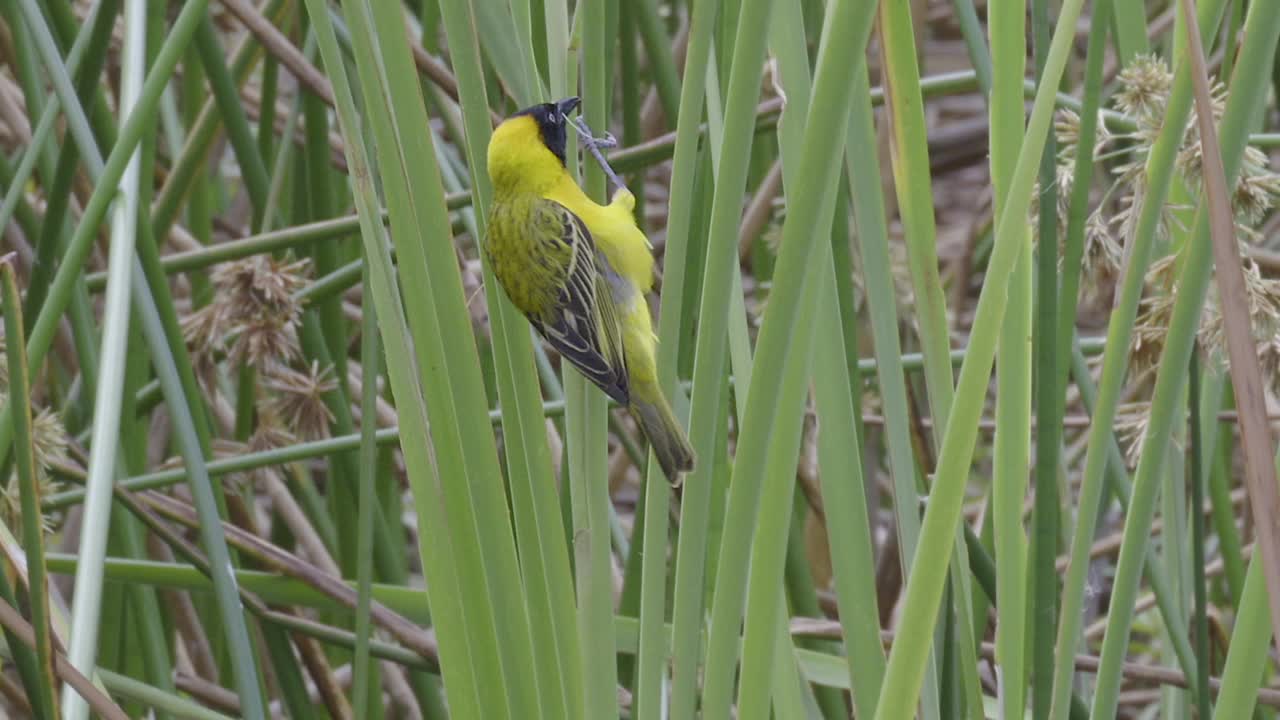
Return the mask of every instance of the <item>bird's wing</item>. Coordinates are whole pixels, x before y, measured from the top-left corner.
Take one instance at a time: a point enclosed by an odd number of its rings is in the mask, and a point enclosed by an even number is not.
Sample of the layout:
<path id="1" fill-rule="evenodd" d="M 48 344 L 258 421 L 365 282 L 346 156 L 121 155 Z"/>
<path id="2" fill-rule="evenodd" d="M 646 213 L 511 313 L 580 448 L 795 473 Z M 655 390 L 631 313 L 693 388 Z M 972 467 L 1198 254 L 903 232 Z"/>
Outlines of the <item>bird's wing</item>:
<path id="1" fill-rule="evenodd" d="M 554 306 L 530 319 L 539 331 L 559 353 L 612 398 L 625 405 L 629 402 L 629 388 L 617 308 L 599 262 L 604 262 L 585 223 L 569 209 L 551 200 L 545 200 L 549 209 L 556 213 L 562 229 L 560 238 L 569 251 L 565 277 Z"/>

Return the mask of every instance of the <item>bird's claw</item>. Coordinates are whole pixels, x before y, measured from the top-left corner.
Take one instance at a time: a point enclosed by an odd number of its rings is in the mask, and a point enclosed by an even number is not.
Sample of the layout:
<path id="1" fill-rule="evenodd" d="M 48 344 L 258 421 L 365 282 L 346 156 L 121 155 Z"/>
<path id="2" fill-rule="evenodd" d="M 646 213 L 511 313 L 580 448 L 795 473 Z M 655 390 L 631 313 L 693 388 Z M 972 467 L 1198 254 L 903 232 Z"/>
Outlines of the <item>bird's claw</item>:
<path id="1" fill-rule="evenodd" d="M 596 137 L 583 118 L 579 116 L 570 121 L 579 136 L 584 147 L 595 159 L 611 182 L 618 188 L 625 188 L 625 186 L 610 167 L 601 150 L 617 147 L 618 141 L 612 133 L 606 131 L 602 137 Z"/>
<path id="2" fill-rule="evenodd" d="M 615 137 L 610 132 L 606 131 L 602 137 L 596 137 L 590 128 L 582 117 L 572 119 L 572 123 L 581 140 L 585 146 L 606 149 L 616 147 L 618 143 Z"/>

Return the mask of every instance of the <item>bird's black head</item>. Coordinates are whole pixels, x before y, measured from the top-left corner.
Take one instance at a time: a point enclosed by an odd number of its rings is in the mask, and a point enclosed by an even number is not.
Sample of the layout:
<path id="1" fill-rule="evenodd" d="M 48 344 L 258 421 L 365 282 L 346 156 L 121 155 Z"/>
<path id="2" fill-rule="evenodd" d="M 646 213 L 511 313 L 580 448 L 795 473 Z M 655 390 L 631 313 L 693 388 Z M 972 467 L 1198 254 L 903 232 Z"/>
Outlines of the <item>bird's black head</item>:
<path id="1" fill-rule="evenodd" d="M 562 166 L 566 164 L 566 151 L 567 129 L 569 125 L 568 115 L 578 107 L 581 100 L 577 97 L 569 97 L 555 103 L 542 103 L 519 111 L 515 116 L 527 115 L 533 118 L 539 129 L 543 143 L 561 162 Z"/>

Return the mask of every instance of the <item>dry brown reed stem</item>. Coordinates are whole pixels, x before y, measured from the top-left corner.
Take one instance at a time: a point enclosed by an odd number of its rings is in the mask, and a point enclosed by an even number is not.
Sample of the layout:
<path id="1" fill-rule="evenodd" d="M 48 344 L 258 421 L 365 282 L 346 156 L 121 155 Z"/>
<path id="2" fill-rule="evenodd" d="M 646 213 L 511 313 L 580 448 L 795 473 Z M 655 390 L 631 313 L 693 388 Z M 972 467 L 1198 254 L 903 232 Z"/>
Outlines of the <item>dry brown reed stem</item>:
<path id="1" fill-rule="evenodd" d="M 273 55 L 304 85 L 319 96 L 328 106 L 333 107 L 334 103 L 331 84 L 321 71 L 306 59 L 302 52 L 262 14 L 260 10 L 244 0 L 222 0 L 224 5 L 259 41 L 267 52 Z M 417 43 L 411 45 L 416 66 L 431 82 L 439 87 L 455 102 L 460 102 L 456 79 L 445 63 L 429 54 Z M 502 118 L 494 113 L 491 118 L 496 125 Z"/>
<path id="2" fill-rule="evenodd" d="M 772 215 L 774 200 L 781 194 L 783 177 L 780 157 L 774 163 L 754 194 L 743 215 L 739 233 L 739 261 L 746 261 L 750 254 L 752 242 L 766 228 Z"/>
<path id="3" fill-rule="evenodd" d="M 6 675 L 0 673 L 0 695 L 21 717 L 34 717 L 33 712 L 29 704 L 26 691 Z"/>
<path id="4" fill-rule="evenodd" d="M 1082 634 L 1086 639 L 1092 642 L 1100 641 L 1106 629 L 1107 617 L 1104 615 L 1090 625 L 1086 627 Z M 1156 598 L 1153 592 L 1148 592 L 1137 598 L 1134 604 L 1135 615 L 1148 611 L 1156 606 Z M 1224 572 L 1225 564 L 1222 558 L 1218 558 L 1206 564 L 1205 573 L 1206 578 L 1215 578 Z M 1247 561 L 1252 558 L 1255 546 L 1253 543 L 1242 548 L 1241 554 L 1243 559 Z"/>
<path id="5" fill-rule="evenodd" d="M 319 571 L 298 557 L 238 527 L 224 522 L 223 529 L 228 543 L 240 551 L 252 555 L 266 566 L 305 583 L 349 609 L 356 607 L 356 593 L 340 579 Z M 434 637 L 416 624 L 377 601 L 373 601 L 370 613 L 372 621 L 385 630 L 404 646 L 430 662 L 438 662 L 438 650 Z M 198 527 L 199 522 L 193 507 L 176 499 L 153 492 L 137 494 L 140 499 L 160 514 L 189 527 Z"/>
<path id="6" fill-rule="evenodd" d="M 1119 530 L 1096 540 L 1090 548 L 1089 557 L 1092 559 L 1118 551 L 1122 540 L 1122 534 Z M 1230 495 L 1233 507 L 1243 502 L 1246 496 L 1243 487 L 1231 491 Z M 1150 533 L 1153 538 L 1162 533 L 1164 523 L 1163 518 L 1157 518 L 1152 522 Z M 1057 572 L 1065 572 L 1069 558 L 1064 554 L 1058 556 L 1055 565 Z M 1201 512 L 1207 515 L 1211 514 L 1213 508 L 1207 501 Z"/>
<path id="7" fill-rule="evenodd" d="M 1143 681 L 1183 688 L 1188 688 L 1186 677 L 1180 671 L 1139 663 L 1127 662 L 1122 665 L 1122 675 L 1130 680 Z M 793 636 L 829 639 L 842 639 L 842 633 L 839 621 L 833 620 L 796 617 L 791 620 L 790 631 Z M 1075 667 L 1084 672 L 1096 672 L 1100 663 L 1100 657 L 1093 655 L 1080 654 L 1075 656 Z M 1274 707 L 1280 707 L 1280 689 L 1262 688 L 1258 692 L 1258 702 Z M 990 642 L 982 642 L 980 652 L 987 661 L 995 662 L 995 644 Z M 882 640 L 888 647 L 892 644 L 895 634 L 891 631 L 882 631 Z M 1217 692 L 1221 686 L 1221 677 L 1210 677 L 1210 687 Z"/>
<path id="8" fill-rule="evenodd" d="M 313 681 L 320 697 L 328 710 L 329 716 L 338 720 L 347 720 L 352 717 L 352 709 L 319 643 L 313 638 L 294 633 L 294 643 L 298 650 L 304 665 Z"/>
<path id="9" fill-rule="evenodd" d="M 383 677 L 383 685 L 393 707 L 399 708 L 400 716 L 406 720 L 422 720 L 423 716 L 415 693 L 405 676 L 406 669 L 402 666 L 388 660 L 384 660 L 379 663 Z"/>
<path id="10" fill-rule="evenodd" d="M 641 133 L 642 137 L 650 138 L 655 136 L 674 121 L 669 122 L 655 86 L 646 94 L 641 107 Z M 672 43 L 672 54 L 678 77 L 683 78 L 683 73 L 689 38 L 689 17 L 681 17 L 680 25 Z"/>
<path id="11" fill-rule="evenodd" d="M 276 512 L 297 541 L 299 546 L 305 550 L 308 559 L 315 564 L 323 571 L 332 575 L 341 576 L 341 572 L 332 556 L 283 481 L 273 474 L 263 477 L 262 482 L 266 493 L 271 500 Z"/>
<path id="12" fill-rule="evenodd" d="M 224 522 L 223 527 L 230 543 L 263 564 L 304 582 L 349 608 L 354 608 L 356 594 L 339 580 L 312 567 L 304 561 L 241 528 Z M 136 494 L 117 487 L 115 496 L 150 529 L 186 559 L 207 575 L 209 571 L 208 564 L 199 551 L 181 536 L 173 532 L 152 510 L 159 505 L 160 512 L 193 528 L 197 526 L 195 511 L 189 505 L 171 497 L 152 492 Z M 429 665 L 438 667 L 438 651 L 434 636 L 374 600 L 371 609 L 371 619 L 412 651 L 417 653 Z M 264 621 L 293 626 L 315 624 L 296 614 L 272 610 L 254 594 L 240 587 L 240 599 L 249 610 Z"/>
<path id="13" fill-rule="evenodd" d="M 352 717 L 351 710 L 318 643 L 307 634 L 294 632 L 292 638 L 317 691 L 333 717 L 346 718 Z M 155 534 L 180 552 L 183 556 L 206 573 L 208 567 L 199 550 L 169 529 L 141 500 L 145 499 L 123 490 L 117 490 L 117 495 Z M 269 609 L 256 595 L 241 588 L 240 595 L 247 608 L 262 620 L 291 626 L 310 623 L 295 608 L 282 611 Z M 379 612 L 376 602 L 372 615 L 374 622 L 385 621 L 388 611 Z M 237 534 L 257 539 L 257 535 L 236 527 Z M 436 663 L 434 651 L 429 655 L 420 654 L 430 664 Z M 426 632 L 425 644 L 434 649 L 434 639 Z M 327 564 L 336 574 L 336 567 L 330 558 Z M 280 563 L 267 560 L 266 564 L 279 567 Z M 305 564 L 302 560 L 294 558 L 295 563 Z M 319 559 L 323 565 L 327 553 Z M 323 572 L 316 571 L 316 576 L 324 576 Z M 403 677 L 397 680 L 403 685 Z"/>
<path id="14" fill-rule="evenodd" d="M 127 720 L 128 716 L 114 701 L 95 686 L 82 674 L 69 664 L 60 648 L 54 654 L 54 671 L 61 680 L 71 685 L 86 701 L 96 714 L 109 720 Z M 0 601 L 0 624 L 26 645 L 34 648 L 35 640 L 33 628 L 13 607 Z"/>
<path id="15" fill-rule="evenodd" d="M 190 695 L 201 703 L 217 711 L 236 716 L 240 715 L 240 704 L 239 697 L 233 692 L 206 680 L 184 672 L 177 672 L 174 677 L 176 689 Z"/>
<path id="16" fill-rule="evenodd" d="M 1188 38 L 1200 139 L 1203 150 L 1203 181 L 1209 214 L 1216 277 L 1226 329 L 1231 378 L 1239 411 L 1246 480 L 1266 580 L 1274 643 L 1280 643 L 1280 544 L 1280 492 L 1273 460 L 1274 450 L 1267 421 L 1265 399 L 1235 226 L 1217 133 L 1213 120 L 1211 91 L 1195 8 L 1189 0 L 1181 0 Z"/>
<path id="17" fill-rule="evenodd" d="M 1086 429 L 1092 425 L 1092 418 L 1087 415 L 1068 415 L 1063 417 L 1063 427 L 1071 429 Z M 1238 411 L 1224 410 L 1218 412 L 1216 416 L 1219 421 L 1231 423 L 1239 423 L 1240 415 Z M 884 415 L 874 414 L 864 414 L 862 417 L 864 424 L 880 426 L 885 423 Z M 995 421 L 991 419 L 981 419 L 979 423 L 979 430 L 990 432 L 995 430 Z M 1272 413 L 1265 416 L 1269 422 L 1280 422 L 1280 413 Z M 921 420 L 922 425 L 927 428 L 932 427 L 933 423 L 932 419 L 926 417 Z M 1032 428 L 1036 427 L 1032 418 Z"/>
<path id="18" fill-rule="evenodd" d="M 296 79 L 323 100 L 331 108 L 334 104 L 332 86 L 322 72 L 309 62 L 301 51 L 260 12 L 245 0 L 222 0 L 222 4 L 257 38 L 267 52 L 272 55 L 293 74 Z"/>

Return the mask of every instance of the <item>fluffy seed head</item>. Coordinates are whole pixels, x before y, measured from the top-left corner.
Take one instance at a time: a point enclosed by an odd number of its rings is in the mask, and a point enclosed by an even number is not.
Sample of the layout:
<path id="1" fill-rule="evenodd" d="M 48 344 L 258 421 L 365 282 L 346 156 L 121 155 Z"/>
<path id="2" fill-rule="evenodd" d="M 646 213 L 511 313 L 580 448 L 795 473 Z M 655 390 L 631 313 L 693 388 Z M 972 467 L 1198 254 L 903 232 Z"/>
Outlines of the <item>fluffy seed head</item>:
<path id="1" fill-rule="evenodd" d="M 1164 61 L 1155 54 L 1145 54 L 1137 57 L 1118 76 L 1120 87 L 1114 98 L 1115 105 L 1124 112 L 1138 120 L 1139 124 L 1158 128 L 1162 122 L 1165 108 L 1172 83 L 1172 75 Z"/>
<path id="2" fill-rule="evenodd" d="M 263 387 L 273 393 L 269 402 L 273 414 L 281 420 L 285 427 L 291 428 L 303 440 L 316 440 L 328 437 L 330 424 L 334 421 L 334 416 L 325 402 L 325 395 L 337 388 L 331 366 L 320 370 L 318 362 L 313 362 L 305 372 L 286 367 L 277 368 L 263 382 Z"/>

